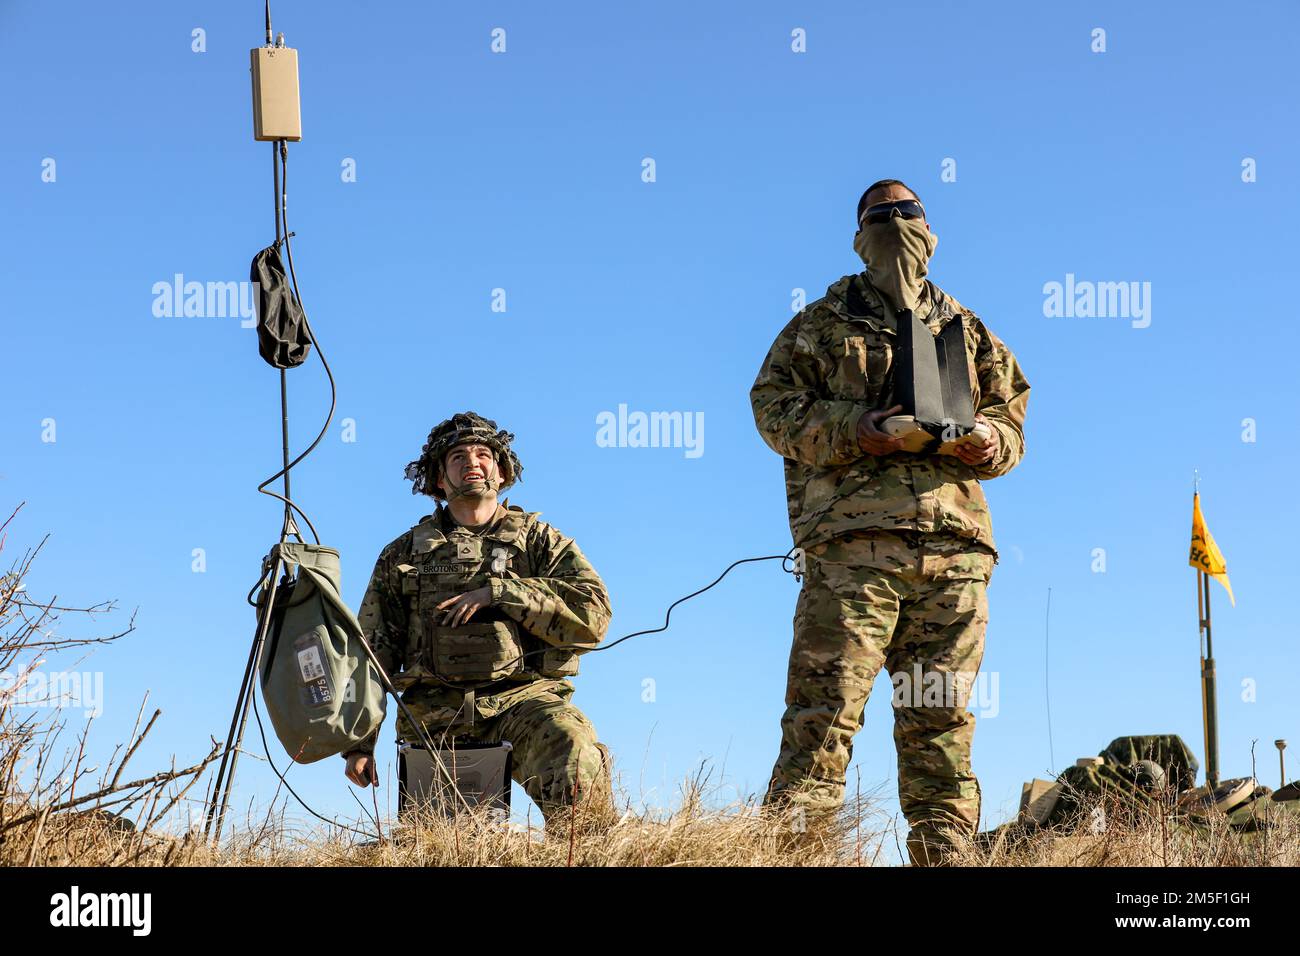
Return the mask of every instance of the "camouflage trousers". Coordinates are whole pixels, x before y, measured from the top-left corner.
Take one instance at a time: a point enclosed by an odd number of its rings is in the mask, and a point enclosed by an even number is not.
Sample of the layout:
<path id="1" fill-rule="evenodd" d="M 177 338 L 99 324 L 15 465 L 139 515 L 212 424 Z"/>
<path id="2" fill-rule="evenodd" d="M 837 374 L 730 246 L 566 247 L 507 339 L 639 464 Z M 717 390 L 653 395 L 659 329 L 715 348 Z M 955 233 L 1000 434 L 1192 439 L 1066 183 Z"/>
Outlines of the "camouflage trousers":
<path id="1" fill-rule="evenodd" d="M 598 742 L 595 727 L 577 706 L 568 700 L 572 688 L 561 686 L 558 691 L 529 695 L 491 716 L 476 718 L 472 724 L 439 725 L 431 722 L 424 726 L 435 744 L 444 747 L 466 742 L 494 744 L 508 741 L 512 746 L 512 778 L 523 787 L 548 821 L 553 816 L 565 817 L 576 796 L 584 808 L 607 810 L 612 806 L 608 749 Z M 404 716 L 399 716 L 398 731 L 401 738 L 412 741 L 417 735 L 410 733 Z"/>
<path id="2" fill-rule="evenodd" d="M 911 532 L 865 532 L 806 549 L 806 574 L 795 614 L 781 746 L 769 788 L 768 803 L 790 803 L 817 814 L 836 810 L 842 805 L 854 734 L 862 727 L 864 709 L 874 681 L 883 666 L 892 675 L 900 805 L 912 829 L 909 850 L 913 843 L 942 841 L 945 832 L 974 833 L 980 814 L 980 789 L 969 760 L 976 717 L 965 709 L 968 695 L 982 658 L 987 617 L 986 587 L 995 561 L 993 552 L 954 535 Z"/>

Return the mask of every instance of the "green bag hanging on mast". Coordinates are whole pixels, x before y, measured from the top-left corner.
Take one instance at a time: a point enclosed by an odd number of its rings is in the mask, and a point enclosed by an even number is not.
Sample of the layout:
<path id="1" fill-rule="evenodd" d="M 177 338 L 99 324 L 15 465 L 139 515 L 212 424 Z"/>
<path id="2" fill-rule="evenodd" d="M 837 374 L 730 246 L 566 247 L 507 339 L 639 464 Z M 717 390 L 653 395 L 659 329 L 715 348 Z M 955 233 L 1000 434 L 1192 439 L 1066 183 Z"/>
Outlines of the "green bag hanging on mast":
<path id="1" fill-rule="evenodd" d="M 277 736 L 292 759 L 305 765 L 350 750 L 381 726 L 386 713 L 386 696 L 379 672 L 367 653 L 359 623 L 339 594 L 340 566 L 337 550 L 307 543 L 280 542 L 266 558 L 266 568 L 274 567 L 277 556 L 298 572 L 295 582 L 281 584 L 272 611 L 271 629 L 260 664 L 263 697 Z"/>

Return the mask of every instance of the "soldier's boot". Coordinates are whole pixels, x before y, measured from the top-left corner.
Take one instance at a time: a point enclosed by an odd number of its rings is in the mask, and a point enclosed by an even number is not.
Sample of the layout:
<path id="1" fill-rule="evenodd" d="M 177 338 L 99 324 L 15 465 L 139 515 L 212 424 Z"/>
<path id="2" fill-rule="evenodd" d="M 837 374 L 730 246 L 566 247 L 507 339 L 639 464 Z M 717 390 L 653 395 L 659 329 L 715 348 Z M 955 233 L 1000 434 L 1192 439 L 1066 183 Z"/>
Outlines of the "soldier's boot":
<path id="1" fill-rule="evenodd" d="M 775 830 L 775 841 L 779 852 L 800 855 L 835 853 L 842 847 L 846 829 L 838 806 L 798 799 L 789 791 L 769 792 L 764 802 L 764 808 Z"/>
<path id="2" fill-rule="evenodd" d="M 970 840 L 951 828 L 929 825 L 919 825 L 912 828 L 907 839 L 908 858 L 912 866 L 947 866 L 955 863 L 962 849 Z"/>

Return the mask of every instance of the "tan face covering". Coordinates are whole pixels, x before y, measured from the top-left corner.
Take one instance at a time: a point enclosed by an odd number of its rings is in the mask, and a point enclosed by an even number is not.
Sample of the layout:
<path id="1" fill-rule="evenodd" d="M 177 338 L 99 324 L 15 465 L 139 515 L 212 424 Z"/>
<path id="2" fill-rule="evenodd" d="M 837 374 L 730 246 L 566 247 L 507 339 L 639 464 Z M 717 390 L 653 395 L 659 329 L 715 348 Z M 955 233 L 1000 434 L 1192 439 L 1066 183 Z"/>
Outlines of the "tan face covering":
<path id="1" fill-rule="evenodd" d="M 937 245 L 937 237 L 927 229 L 926 223 L 920 219 L 911 220 L 895 217 L 883 223 L 865 225 L 854 237 L 854 249 L 867 266 L 868 277 L 872 285 L 887 296 L 897 309 L 914 309 L 923 289 L 929 261 Z"/>

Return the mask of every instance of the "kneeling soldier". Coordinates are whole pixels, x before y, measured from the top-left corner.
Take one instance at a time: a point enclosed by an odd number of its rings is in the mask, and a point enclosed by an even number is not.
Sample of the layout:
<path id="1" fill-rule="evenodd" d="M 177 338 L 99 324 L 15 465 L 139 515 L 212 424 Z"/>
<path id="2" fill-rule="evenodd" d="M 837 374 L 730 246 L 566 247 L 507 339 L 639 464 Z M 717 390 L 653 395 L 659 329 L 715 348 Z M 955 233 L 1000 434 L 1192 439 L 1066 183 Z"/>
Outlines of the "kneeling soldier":
<path id="1" fill-rule="evenodd" d="M 578 672 L 578 654 L 597 646 L 606 633 L 612 612 L 605 585 L 574 542 L 532 514 L 498 501 L 498 494 L 517 481 L 522 467 L 510 444 L 514 436 L 474 413 L 457 414 L 433 429 L 420 457 L 405 469 L 415 492 L 437 498 L 438 508 L 382 550 L 357 617 L 410 713 L 421 722 L 436 745 L 511 743 L 514 776 L 548 819 L 577 800 L 594 811 L 608 811 L 610 803 L 608 756 L 590 721 L 570 700 L 575 688 L 566 678 Z M 346 756 L 348 778 L 359 787 L 378 782 L 373 752 L 376 734 Z M 398 737 L 411 743 L 420 739 L 399 711 Z"/>

